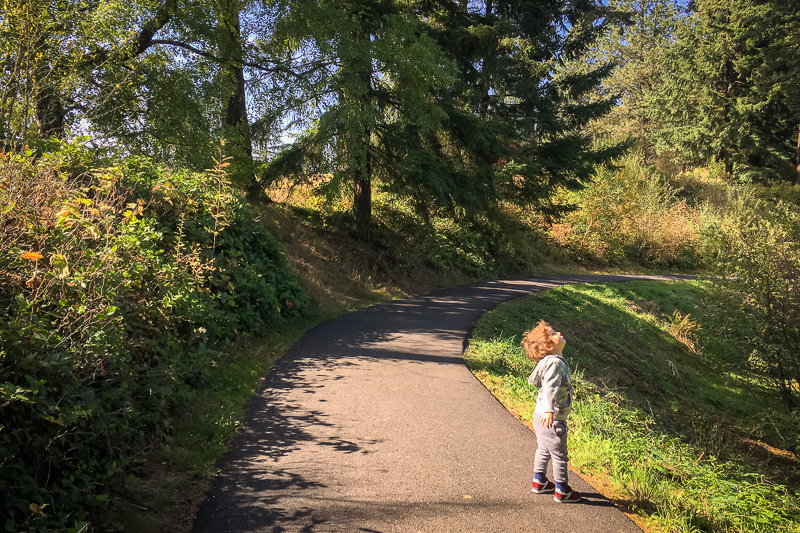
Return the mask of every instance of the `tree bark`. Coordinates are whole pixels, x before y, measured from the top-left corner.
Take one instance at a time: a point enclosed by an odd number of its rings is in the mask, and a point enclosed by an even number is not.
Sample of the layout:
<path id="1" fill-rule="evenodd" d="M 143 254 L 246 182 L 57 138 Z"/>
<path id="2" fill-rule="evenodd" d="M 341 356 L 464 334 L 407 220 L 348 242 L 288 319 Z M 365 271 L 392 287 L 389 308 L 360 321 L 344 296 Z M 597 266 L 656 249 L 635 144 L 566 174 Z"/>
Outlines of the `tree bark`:
<path id="1" fill-rule="evenodd" d="M 796 175 L 795 184 L 800 186 L 800 127 L 798 130 L 798 138 L 796 152 L 796 157 L 795 161 L 796 167 Z"/>
<path id="2" fill-rule="evenodd" d="M 357 161 L 354 176 L 354 211 L 356 236 L 361 240 L 370 241 L 372 236 L 371 205 L 371 173 L 372 169 L 370 148 L 371 140 L 371 129 L 367 126 L 363 131 L 363 136 L 360 140 L 360 147 L 361 155 Z M 366 88 L 361 101 L 367 110 L 372 104 L 371 84 L 372 78 L 371 60 L 368 67 L 359 74 L 362 82 Z"/>
<path id="3" fill-rule="evenodd" d="M 369 242 L 372 237 L 372 220 L 371 189 L 372 165 L 370 149 L 372 131 L 371 124 L 362 122 L 363 119 L 358 119 L 358 123 L 353 126 L 352 140 L 353 146 L 348 148 L 356 156 L 351 160 L 354 191 L 353 202 L 353 213 L 355 221 L 354 233 L 358 239 Z M 347 67 L 351 75 L 355 76 L 360 80 L 361 92 L 355 97 L 360 100 L 359 104 L 363 115 L 374 107 L 372 86 L 373 70 L 371 53 L 354 57 Z M 369 43 L 370 37 L 369 32 L 362 29 L 353 31 L 352 37 L 355 42 L 364 42 Z"/>
<path id="4" fill-rule="evenodd" d="M 38 133 L 38 137 L 41 139 L 52 137 L 65 138 L 65 129 L 66 115 L 60 98 L 55 89 L 53 89 L 46 80 L 36 93 L 34 104 L 34 110 Z"/>
<path id="5" fill-rule="evenodd" d="M 354 210 L 356 237 L 364 241 L 370 241 L 372 236 L 371 209 L 371 157 L 369 149 L 369 141 L 371 131 L 365 131 L 363 164 L 357 165 L 354 174 L 354 202 L 353 206 Z"/>
<path id="6" fill-rule="evenodd" d="M 226 142 L 224 154 L 232 159 L 229 174 L 232 181 L 242 189 L 246 191 L 251 198 L 263 198 L 263 192 L 254 174 L 252 139 L 246 105 L 246 89 L 243 65 L 244 53 L 241 39 L 240 12 L 240 4 L 238 0 L 221 0 L 220 5 L 220 24 L 224 49 L 220 55 L 225 59 L 221 64 L 223 83 L 223 98 L 222 131 Z"/>
<path id="7" fill-rule="evenodd" d="M 39 57 L 30 68 L 33 84 L 32 88 L 34 117 L 37 125 L 37 136 L 41 139 L 52 137 L 65 138 L 66 113 L 58 89 L 55 85 L 58 81 L 54 75 L 52 65 L 46 60 L 47 54 L 47 32 L 41 31 L 34 45 L 34 49 Z"/>

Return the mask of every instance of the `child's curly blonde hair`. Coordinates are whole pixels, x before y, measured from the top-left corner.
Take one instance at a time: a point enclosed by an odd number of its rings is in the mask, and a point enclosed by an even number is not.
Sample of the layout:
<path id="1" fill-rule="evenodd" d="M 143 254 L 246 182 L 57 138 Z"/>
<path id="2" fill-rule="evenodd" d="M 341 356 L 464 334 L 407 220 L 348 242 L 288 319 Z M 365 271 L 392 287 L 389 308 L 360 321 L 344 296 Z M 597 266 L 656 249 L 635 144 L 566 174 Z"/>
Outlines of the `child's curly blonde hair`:
<path id="1" fill-rule="evenodd" d="M 520 344 L 525 350 L 528 357 L 536 363 L 552 352 L 556 345 L 552 342 L 552 336 L 554 333 L 554 329 L 542 319 L 537 326 L 530 330 L 524 333 Z"/>

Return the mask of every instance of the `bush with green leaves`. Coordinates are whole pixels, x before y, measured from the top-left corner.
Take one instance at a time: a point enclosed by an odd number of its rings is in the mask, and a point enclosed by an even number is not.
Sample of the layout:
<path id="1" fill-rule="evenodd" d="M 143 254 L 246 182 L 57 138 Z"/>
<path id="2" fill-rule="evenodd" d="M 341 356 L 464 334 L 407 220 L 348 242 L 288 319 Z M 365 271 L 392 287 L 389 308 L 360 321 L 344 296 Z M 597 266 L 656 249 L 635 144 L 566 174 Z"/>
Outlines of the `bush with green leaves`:
<path id="1" fill-rule="evenodd" d="M 594 182 L 583 190 L 565 193 L 564 201 L 576 205 L 578 209 L 567 215 L 560 224 L 553 225 L 552 236 L 575 258 L 583 261 L 587 260 L 603 264 L 620 264 L 628 261 L 647 266 L 691 269 L 700 266 L 700 257 L 695 228 L 696 211 L 678 196 L 678 190 L 655 167 L 645 164 L 634 154 L 619 161 L 619 168 L 599 168 Z"/>
<path id="2" fill-rule="evenodd" d="M 275 323 L 297 317 L 306 305 L 302 291 L 289 272 L 278 243 L 264 230 L 247 204 L 227 183 L 224 161 L 205 173 L 169 173 L 143 159 L 124 157 L 113 164 L 73 144 L 45 153 L 2 154 L 0 165 L 0 409 L 0 526 L 7 531 L 81 530 L 105 502 L 112 499 L 144 447 L 169 435 L 171 409 L 192 397 L 193 389 L 202 385 L 204 373 L 218 354 L 214 348 L 248 334 L 260 334 Z"/>
<path id="3" fill-rule="evenodd" d="M 709 240 L 709 253 L 717 269 L 716 286 L 722 312 L 748 316 L 748 321 L 738 321 L 752 350 L 748 367 L 772 383 L 789 409 L 800 409 L 800 275 L 800 244 L 797 239 L 800 229 L 800 209 L 795 205 L 780 202 L 773 206 L 762 202 L 747 210 L 733 223 L 722 226 Z"/>

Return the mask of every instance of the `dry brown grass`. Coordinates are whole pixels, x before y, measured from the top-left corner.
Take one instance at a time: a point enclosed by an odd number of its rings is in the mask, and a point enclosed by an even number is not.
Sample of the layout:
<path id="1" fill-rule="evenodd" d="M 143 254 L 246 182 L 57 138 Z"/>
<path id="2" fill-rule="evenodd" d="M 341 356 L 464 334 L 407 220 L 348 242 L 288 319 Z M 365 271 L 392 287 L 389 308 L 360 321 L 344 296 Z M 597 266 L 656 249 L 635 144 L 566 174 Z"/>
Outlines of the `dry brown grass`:
<path id="1" fill-rule="evenodd" d="M 635 313 L 640 314 L 649 314 L 654 315 L 661 310 L 657 302 L 650 300 L 644 300 L 642 299 L 633 301 L 627 300 L 626 299 L 625 304 L 629 309 Z"/>
<path id="2" fill-rule="evenodd" d="M 378 248 L 364 243 L 341 232 L 325 231 L 294 215 L 290 207 L 285 204 L 274 203 L 260 208 L 262 221 L 268 229 L 284 246 L 288 263 L 304 289 L 316 306 L 316 311 L 323 315 L 334 315 L 388 300 L 427 293 L 437 288 L 468 280 L 448 278 L 422 266 L 398 264 L 390 254 Z"/>
<path id="3" fill-rule="evenodd" d="M 696 355 L 700 353 L 696 344 L 697 340 L 697 333 L 701 328 L 697 322 L 690 318 L 690 314 L 683 314 L 676 310 L 670 318 L 669 324 L 667 325 L 667 329 L 674 338 L 686 346 L 690 351 Z"/>

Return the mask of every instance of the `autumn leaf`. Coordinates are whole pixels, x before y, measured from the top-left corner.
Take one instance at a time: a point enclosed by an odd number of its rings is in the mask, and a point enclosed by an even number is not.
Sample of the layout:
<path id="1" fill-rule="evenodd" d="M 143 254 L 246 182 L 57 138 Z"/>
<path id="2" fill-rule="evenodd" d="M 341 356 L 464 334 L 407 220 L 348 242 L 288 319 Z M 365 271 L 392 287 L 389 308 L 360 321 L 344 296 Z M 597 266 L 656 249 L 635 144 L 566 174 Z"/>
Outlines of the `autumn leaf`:
<path id="1" fill-rule="evenodd" d="M 34 274 L 31 278 L 26 281 L 26 284 L 28 287 L 35 288 L 42 284 L 42 279 L 38 277 L 38 276 Z"/>
<path id="2" fill-rule="evenodd" d="M 22 258 L 31 261 L 37 261 L 43 258 L 43 257 L 40 253 L 36 252 L 26 252 L 22 254 Z"/>

